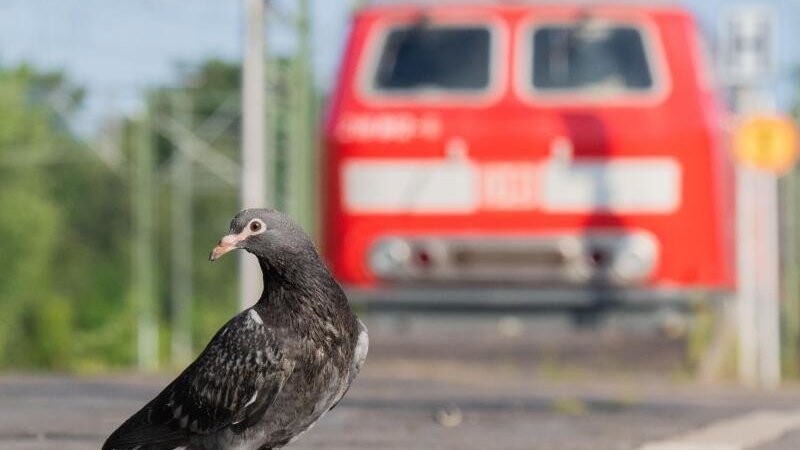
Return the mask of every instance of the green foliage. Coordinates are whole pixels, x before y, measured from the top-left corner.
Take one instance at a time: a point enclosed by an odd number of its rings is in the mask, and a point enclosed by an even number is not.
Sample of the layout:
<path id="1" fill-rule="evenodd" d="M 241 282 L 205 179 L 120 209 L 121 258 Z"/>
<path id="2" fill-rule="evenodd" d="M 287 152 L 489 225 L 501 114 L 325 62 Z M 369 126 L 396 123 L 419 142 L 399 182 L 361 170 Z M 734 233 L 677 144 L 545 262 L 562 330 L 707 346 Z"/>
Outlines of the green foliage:
<path id="1" fill-rule="evenodd" d="M 14 213 L 0 215 L 0 268 L 0 322 L 0 360 L 8 363 L 25 364 L 28 356 L 28 342 L 36 346 L 39 340 L 30 326 L 30 320 L 36 320 L 36 313 L 42 310 L 41 304 L 54 300 L 50 288 L 52 277 L 45 268 L 51 268 L 55 251 L 55 232 L 58 222 L 56 209 L 41 193 L 34 190 L 17 190 L 10 181 L 12 177 L 0 177 L 3 181 L 0 199 L 0 210 Z"/>
<path id="2" fill-rule="evenodd" d="M 60 73 L 39 73 L 26 65 L 15 69 L 0 69 L 0 212 L 0 298 L 0 366 L 75 368 L 82 358 L 96 358 L 97 354 L 88 355 L 87 336 L 106 326 L 111 313 L 125 296 L 127 224 L 125 193 L 123 182 L 92 156 L 81 142 L 66 128 L 65 121 L 80 105 L 82 91 L 70 85 Z M 110 351 L 100 356 L 123 354 L 116 361 L 129 363 L 130 355 Z"/>
<path id="3" fill-rule="evenodd" d="M 115 169 L 106 165 L 90 151 L 85 141 L 68 130 L 67 122 L 80 106 L 84 91 L 71 85 L 60 73 L 43 73 L 26 65 L 16 68 L 0 68 L 0 286 L 0 367 L 93 371 L 133 365 L 136 357 L 136 310 L 132 301 L 132 227 L 130 171 L 125 165 Z M 238 162 L 240 133 L 239 86 L 241 74 L 238 66 L 218 61 L 210 61 L 185 72 L 178 84 L 149 91 L 146 100 L 156 157 L 157 274 L 161 358 L 166 361 L 170 357 L 171 277 L 170 245 L 174 234 L 192 230 L 193 273 L 192 324 L 193 345 L 195 353 L 237 309 L 237 258 L 230 257 L 212 265 L 205 258 L 213 245 L 227 229 L 230 218 L 238 209 L 238 187 L 227 183 L 202 164 L 194 163 L 192 214 L 184 219 L 192 227 L 173 227 L 171 214 L 172 164 L 178 151 L 177 140 L 163 125 L 176 120 L 220 155 Z M 139 124 L 132 120 L 123 124 L 123 160 L 130 161 L 135 148 L 129 133 Z"/>

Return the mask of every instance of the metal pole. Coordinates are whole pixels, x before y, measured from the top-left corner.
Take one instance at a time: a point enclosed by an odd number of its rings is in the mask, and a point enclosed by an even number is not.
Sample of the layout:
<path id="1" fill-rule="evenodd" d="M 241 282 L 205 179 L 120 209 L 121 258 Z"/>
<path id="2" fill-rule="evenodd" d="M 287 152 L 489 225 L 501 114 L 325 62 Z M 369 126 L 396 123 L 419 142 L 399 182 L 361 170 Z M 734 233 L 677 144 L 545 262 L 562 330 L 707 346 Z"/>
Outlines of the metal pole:
<path id="1" fill-rule="evenodd" d="M 264 0 L 244 0 L 245 12 L 245 43 L 243 67 L 242 98 L 243 105 L 241 201 L 244 208 L 265 207 L 269 204 L 266 188 L 268 179 L 273 179 L 267 172 L 272 162 L 265 153 L 265 126 L 264 31 Z M 257 300 L 262 288 L 262 281 L 256 259 L 243 252 L 240 257 L 240 308 L 247 308 Z"/>
<path id="2" fill-rule="evenodd" d="M 739 374 L 742 382 L 748 385 L 769 388 L 777 387 L 780 381 L 779 276 L 779 264 L 777 176 L 762 169 L 749 166 L 746 160 L 737 166 L 737 218 L 739 353 Z M 735 110 L 741 118 L 774 111 L 774 99 L 767 89 L 774 71 L 773 66 L 776 34 L 775 17 L 771 10 L 763 6 L 738 6 L 722 17 L 720 63 L 728 83 L 736 95 Z M 769 135 L 765 134 L 760 144 L 764 151 L 770 151 Z"/>
<path id="3" fill-rule="evenodd" d="M 779 298 L 780 292 L 779 263 L 777 179 L 775 175 L 742 165 L 737 168 L 737 215 L 739 330 L 739 373 L 741 381 L 746 385 L 772 389 L 777 388 L 781 381 L 780 362 L 780 337 Z M 769 98 L 755 87 L 739 87 L 737 99 L 737 111 L 741 117 L 768 109 L 770 105 Z"/>
<path id="4" fill-rule="evenodd" d="M 171 277 L 172 359 L 173 365 L 180 365 L 190 360 L 192 352 L 191 324 L 192 320 L 192 253 L 193 221 L 192 207 L 193 187 L 193 172 L 189 139 L 181 138 L 177 143 L 178 147 L 173 155 L 172 174 L 171 229 L 172 270 Z M 191 98 L 185 90 L 172 93 L 172 115 L 186 127 L 191 128 L 192 115 Z"/>
<path id="5" fill-rule="evenodd" d="M 133 279 L 137 318 L 137 362 L 140 370 L 155 370 L 158 366 L 158 333 L 156 299 L 157 295 L 156 282 L 155 237 L 155 187 L 154 183 L 155 161 L 149 114 L 149 109 L 135 129 L 135 144 L 133 157 L 132 202 L 134 210 L 134 237 L 135 245 Z"/>
<path id="6" fill-rule="evenodd" d="M 757 314 L 757 293 L 754 268 L 755 260 L 754 244 L 753 240 L 755 235 L 754 224 L 755 220 L 753 178 L 752 170 L 738 165 L 736 178 L 737 198 L 737 217 L 736 221 L 737 243 L 738 288 L 737 292 L 738 314 L 738 335 L 739 347 L 738 355 L 739 377 L 743 384 L 753 387 L 758 384 L 758 343 L 756 314 Z"/>
<path id="7" fill-rule="evenodd" d="M 759 300 L 760 304 L 758 318 L 760 353 L 759 375 L 761 387 L 771 389 L 779 387 L 781 381 L 780 332 L 780 310 L 779 306 L 780 284 L 779 272 L 778 211 L 777 176 L 772 173 L 763 172 L 758 174 L 758 199 L 763 209 L 763 214 L 759 214 L 760 225 L 764 228 L 757 234 L 763 238 L 759 248 L 758 266 L 759 274 Z"/>
<path id="8" fill-rule="evenodd" d="M 296 29 L 298 37 L 298 51 L 291 66 L 292 81 L 289 85 L 290 95 L 290 128 L 288 152 L 288 163 L 289 174 L 287 178 L 289 191 L 288 205 L 290 214 L 313 235 L 314 216 L 313 195 L 316 190 L 314 167 L 314 126 L 313 101 L 309 65 L 310 54 L 309 23 L 309 0 L 299 0 L 299 8 Z"/>

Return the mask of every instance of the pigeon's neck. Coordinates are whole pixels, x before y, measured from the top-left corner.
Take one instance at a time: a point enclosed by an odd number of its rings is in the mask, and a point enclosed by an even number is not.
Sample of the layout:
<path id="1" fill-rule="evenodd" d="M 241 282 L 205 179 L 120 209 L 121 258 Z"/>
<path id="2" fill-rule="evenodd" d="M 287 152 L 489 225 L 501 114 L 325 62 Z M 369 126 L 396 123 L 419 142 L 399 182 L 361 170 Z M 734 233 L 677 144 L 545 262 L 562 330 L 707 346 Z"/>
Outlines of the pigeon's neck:
<path id="1" fill-rule="evenodd" d="M 255 307 L 266 321 L 275 321 L 294 330 L 298 333 L 309 337 L 322 345 L 327 346 L 337 342 L 345 336 L 355 337 L 358 332 L 356 319 L 350 308 L 345 295 L 330 273 L 320 260 L 306 262 L 307 264 L 293 264 L 289 267 L 274 267 L 264 261 L 260 260 L 264 281 L 264 291 Z M 346 330 L 341 333 L 335 330 Z"/>
<path id="2" fill-rule="evenodd" d="M 304 264 L 289 264 L 271 263 L 259 258 L 259 263 L 262 270 L 264 290 L 259 300 L 261 304 L 278 306 L 284 304 L 314 308 L 323 307 L 331 304 L 331 300 L 336 304 L 336 299 L 329 298 L 331 291 L 339 291 L 338 286 L 328 271 L 320 261 L 309 261 Z"/>

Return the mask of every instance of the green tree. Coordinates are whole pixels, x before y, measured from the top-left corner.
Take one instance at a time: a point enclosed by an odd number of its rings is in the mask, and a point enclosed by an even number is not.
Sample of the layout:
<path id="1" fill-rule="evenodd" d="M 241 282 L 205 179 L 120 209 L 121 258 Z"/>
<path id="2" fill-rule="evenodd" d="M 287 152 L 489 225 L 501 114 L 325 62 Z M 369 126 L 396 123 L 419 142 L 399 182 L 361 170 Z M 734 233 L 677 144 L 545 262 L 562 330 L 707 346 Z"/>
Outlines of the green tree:
<path id="1" fill-rule="evenodd" d="M 127 215 L 123 181 L 92 156 L 82 141 L 70 132 L 66 123 L 79 107 L 84 94 L 58 73 L 37 71 L 27 66 L 0 69 L 0 212 L 0 300 L 0 366 L 74 368 L 98 358 L 105 363 L 127 364 L 132 353 L 110 340 L 98 339 L 96 335 L 105 329 L 123 332 L 131 328 L 115 324 L 113 312 L 125 295 Z"/>

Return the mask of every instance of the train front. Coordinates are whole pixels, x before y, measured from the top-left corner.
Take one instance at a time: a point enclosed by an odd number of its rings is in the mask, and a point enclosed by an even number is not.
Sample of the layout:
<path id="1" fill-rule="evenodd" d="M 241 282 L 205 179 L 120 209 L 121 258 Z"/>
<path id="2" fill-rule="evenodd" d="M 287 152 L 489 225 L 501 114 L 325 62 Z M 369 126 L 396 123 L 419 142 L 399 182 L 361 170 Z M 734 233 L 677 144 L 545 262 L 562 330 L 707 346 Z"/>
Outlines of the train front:
<path id="1" fill-rule="evenodd" d="M 734 285 L 732 219 L 733 180 L 720 129 L 721 115 L 704 63 L 695 22 L 686 12 L 676 8 L 628 6 L 585 7 L 556 5 L 506 6 L 448 4 L 444 6 L 387 6 L 364 9 L 356 17 L 326 121 L 324 186 L 324 252 L 337 277 L 355 294 L 377 300 L 454 299 L 481 302 L 676 300 L 729 293 Z"/>

